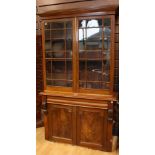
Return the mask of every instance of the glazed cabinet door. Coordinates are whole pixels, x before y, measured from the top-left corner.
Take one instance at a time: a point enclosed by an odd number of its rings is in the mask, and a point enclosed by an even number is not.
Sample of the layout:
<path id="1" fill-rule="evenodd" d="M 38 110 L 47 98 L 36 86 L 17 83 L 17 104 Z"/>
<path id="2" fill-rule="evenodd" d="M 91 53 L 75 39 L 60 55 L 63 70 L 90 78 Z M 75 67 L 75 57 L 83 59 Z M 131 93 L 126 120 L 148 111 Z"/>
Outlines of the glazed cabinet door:
<path id="1" fill-rule="evenodd" d="M 84 17 L 78 18 L 78 48 L 79 70 L 79 88 L 81 92 L 90 90 L 89 91 L 93 90 L 93 92 L 108 91 L 112 88 L 113 76 L 113 71 L 114 65 L 113 67 L 114 56 L 113 51 L 114 51 L 113 47 L 114 37 L 113 38 L 114 33 L 113 29 L 114 23 L 112 16 L 93 16 L 91 17 Z"/>
<path id="2" fill-rule="evenodd" d="M 61 142 L 65 142 L 73 144 L 75 143 L 75 133 L 74 135 L 75 130 L 75 126 L 74 122 L 75 118 L 74 119 L 75 111 L 74 113 L 75 109 L 74 108 L 70 106 L 58 105 L 52 105 L 49 109 L 49 127 L 50 131 L 49 135 L 49 139 L 53 141 Z"/>
<path id="3" fill-rule="evenodd" d="M 78 145 L 83 146 L 84 146 L 96 149 L 104 150 L 104 149 L 106 145 L 106 124 L 106 116 L 105 110 L 100 109 L 79 107 L 77 113 L 77 141 Z"/>
<path id="4" fill-rule="evenodd" d="M 72 19 L 57 19 L 50 21 L 48 21 L 44 22 L 44 26 L 43 27 L 44 31 L 43 35 L 43 39 L 44 47 L 43 45 L 44 57 L 45 57 L 44 62 L 44 69 L 46 74 L 44 76 L 44 80 L 45 78 L 44 84 L 46 85 L 47 89 L 51 90 L 52 89 L 62 91 L 62 88 L 66 90 L 72 90 L 73 84 L 73 53 L 74 55 L 73 48 L 73 23 Z"/>

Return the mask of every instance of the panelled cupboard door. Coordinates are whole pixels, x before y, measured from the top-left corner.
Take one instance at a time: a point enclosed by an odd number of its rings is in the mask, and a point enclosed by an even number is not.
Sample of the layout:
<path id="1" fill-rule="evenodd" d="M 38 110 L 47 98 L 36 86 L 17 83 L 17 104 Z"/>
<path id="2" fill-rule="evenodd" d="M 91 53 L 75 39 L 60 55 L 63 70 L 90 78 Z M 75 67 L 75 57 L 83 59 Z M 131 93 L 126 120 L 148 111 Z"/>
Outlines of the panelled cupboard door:
<path id="1" fill-rule="evenodd" d="M 77 141 L 78 145 L 83 146 L 84 146 L 96 149 L 104 150 L 104 148 L 106 145 L 106 125 L 106 114 L 105 110 L 99 109 L 95 109 L 89 108 L 79 107 L 77 113 Z"/>
<path id="2" fill-rule="evenodd" d="M 75 112 L 74 108 L 70 106 L 56 105 L 52 105 L 49 110 L 49 129 L 50 127 L 49 139 L 54 141 L 61 142 L 65 142 L 73 144 L 75 143 L 75 138 L 74 134 L 75 130 L 74 128 L 75 128 L 74 122 L 75 118 L 74 119 Z"/>

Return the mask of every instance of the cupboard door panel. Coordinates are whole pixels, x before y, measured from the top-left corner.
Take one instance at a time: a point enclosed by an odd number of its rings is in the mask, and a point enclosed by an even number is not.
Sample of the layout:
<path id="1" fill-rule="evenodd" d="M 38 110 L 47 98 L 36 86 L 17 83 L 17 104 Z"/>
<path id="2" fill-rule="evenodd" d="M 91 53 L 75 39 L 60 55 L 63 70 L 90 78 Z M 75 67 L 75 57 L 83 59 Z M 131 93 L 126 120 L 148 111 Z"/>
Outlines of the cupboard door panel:
<path id="1" fill-rule="evenodd" d="M 77 141 L 78 145 L 85 146 L 98 149 L 103 150 L 105 145 L 106 125 L 105 115 L 104 110 L 100 109 L 85 108 L 79 107 L 78 111 L 77 120 L 77 127 L 78 125 L 77 134 Z"/>
<path id="2" fill-rule="evenodd" d="M 52 105 L 52 109 L 51 107 L 49 114 L 50 120 L 49 118 L 50 122 L 49 122 L 51 130 L 49 131 L 53 131 L 50 134 L 50 139 L 57 141 L 59 141 L 71 143 L 73 142 L 73 108 L 69 106 L 57 105 Z"/>

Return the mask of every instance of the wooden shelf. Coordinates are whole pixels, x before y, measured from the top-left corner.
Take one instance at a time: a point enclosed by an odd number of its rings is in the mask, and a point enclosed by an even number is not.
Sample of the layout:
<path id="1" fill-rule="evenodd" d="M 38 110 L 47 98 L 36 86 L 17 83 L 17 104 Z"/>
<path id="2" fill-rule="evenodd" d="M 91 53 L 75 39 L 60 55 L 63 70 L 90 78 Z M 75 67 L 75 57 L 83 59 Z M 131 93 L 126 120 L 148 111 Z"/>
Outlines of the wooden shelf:
<path id="1" fill-rule="evenodd" d="M 44 29 L 45 31 L 48 30 L 72 30 L 72 28 L 59 28 L 55 29 L 51 28 L 53 29 Z"/>
<path id="2" fill-rule="evenodd" d="M 49 41 L 60 40 L 72 40 L 72 38 L 46 38 L 45 41 Z"/>
<path id="3" fill-rule="evenodd" d="M 72 59 L 70 58 L 45 58 L 46 60 L 53 61 L 72 61 Z"/>
<path id="4" fill-rule="evenodd" d="M 50 41 L 57 40 L 65 40 L 67 38 L 63 37 L 65 38 L 47 38 L 44 40 L 52 40 Z"/>
<path id="5" fill-rule="evenodd" d="M 91 59 L 85 58 L 79 58 L 79 61 L 99 61 L 108 60 L 110 59 L 102 58 L 98 58 L 94 59 L 96 58 Z"/>
<path id="6" fill-rule="evenodd" d="M 83 82 L 87 83 L 85 82 L 89 83 L 87 82 L 92 83 L 101 83 L 110 84 L 110 82 L 98 81 L 93 80 L 95 81 L 88 81 L 90 80 L 84 81 L 86 80 L 79 80 L 79 82 Z"/>
<path id="7" fill-rule="evenodd" d="M 103 26 L 98 26 L 100 27 L 79 27 L 79 29 L 85 29 L 98 28 L 103 28 Z"/>
<path id="8" fill-rule="evenodd" d="M 85 29 L 98 28 L 111 28 L 111 26 L 101 26 L 99 27 L 79 27 L 79 29 Z"/>
<path id="9" fill-rule="evenodd" d="M 45 50 L 46 53 L 66 53 L 64 52 L 68 53 L 73 51 L 72 50 L 64 51 L 66 50 L 55 51 L 49 50 Z"/>
<path id="10" fill-rule="evenodd" d="M 62 79 L 58 79 L 46 78 L 46 80 L 57 81 L 68 81 L 72 82 L 74 80 Z"/>
<path id="11" fill-rule="evenodd" d="M 62 50 L 58 51 L 55 51 L 57 52 L 50 50 L 48 51 L 44 51 L 47 53 L 58 53 L 56 52 L 60 53 L 71 52 L 69 51 Z"/>
<path id="12" fill-rule="evenodd" d="M 79 54 L 82 54 L 82 52 L 92 52 L 93 53 L 98 52 L 102 52 L 104 50 L 100 49 L 92 49 L 86 48 L 85 50 L 81 50 Z"/>

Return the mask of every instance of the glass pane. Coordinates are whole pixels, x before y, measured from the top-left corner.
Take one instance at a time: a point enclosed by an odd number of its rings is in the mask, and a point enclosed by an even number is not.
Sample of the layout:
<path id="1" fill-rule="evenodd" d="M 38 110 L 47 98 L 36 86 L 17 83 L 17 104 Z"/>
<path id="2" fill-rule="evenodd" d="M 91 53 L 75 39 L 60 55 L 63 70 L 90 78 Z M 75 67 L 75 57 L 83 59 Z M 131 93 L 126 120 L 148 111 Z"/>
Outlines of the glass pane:
<path id="1" fill-rule="evenodd" d="M 52 77 L 52 61 L 46 61 L 46 79 L 51 79 Z"/>
<path id="2" fill-rule="evenodd" d="M 85 75 L 86 67 L 86 61 L 80 61 L 79 64 L 79 79 L 81 80 L 85 80 L 86 79 Z"/>
<path id="3" fill-rule="evenodd" d="M 109 82 L 110 80 L 110 75 L 109 71 L 104 71 L 102 74 L 103 78 L 103 82 Z"/>
<path id="4" fill-rule="evenodd" d="M 81 88 L 86 88 L 86 82 L 80 82 L 79 85 Z"/>
<path id="5" fill-rule="evenodd" d="M 86 19 L 88 20 L 83 19 L 85 20 L 80 20 L 79 23 L 79 27 L 83 28 L 88 27 L 98 27 L 102 26 L 102 19 Z"/>
<path id="6" fill-rule="evenodd" d="M 72 51 L 66 51 L 66 58 L 72 58 Z"/>
<path id="7" fill-rule="evenodd" d="M 65 58 L 65 53 L 63 52 L 52 52 L 52 58 Z"/>
<path id="8" fill-rule="evenodd" d="M 52 50 L 53 52 L 60 51 L 64 51 L 65 49 L 65 45 L 64 40 L 53 40 L 52 43 Z"/>
<path id="9" fill-rule="evenodd" d="M 111 37 L 110 39 L 111 31 L 111 29 L 106 27 L 105 26 L 103 30 L 104 36 L 104 49 L 108 50 L 109 48 L 110 50 L 110 43 L 111 45 L 110 41 Z"/>
<path id="10" fill-rule="evenodd" d="M 48 22 L 45 22 L 44 25 L 45 29 L 50 29 L 50 24 L 52 23 Z"/>
<path id="11" fill-rule="evenodd" d="M 47 51 L 51 50 L 51 41 L 50 40 L 46 40 L 45 43 L 45 51 Z"/>
<path id="12" fill-rule="evenodd" d="M 90 49 L 102 49 L 102 29 L 100 28 L 90 28 L 88 29 L 79 29 L 79 49 L 81 50 L 85 50 L 85 49 L 89 50 Z"/>
<path id="13" fill-rule="evenodd" d="M 72 22 L 71 21 L 67 21 L 66 24 L 66 28 L 72 28 Z"/>
<path id="14" fill-rule="evenodd" d="M 72 87 L 72 81 L 66 81 L 66 86 L 68 87 Z"/>
<path id="15" fill-rule="evenodd" d="M 52 80 L 48 80 L 47 78 L 46 83 L 48 85 L 52 85 Z"/>
<path id="16" fill-rule="evenodd" d="M 60 29 L 64 28 L 64 22 L 52 22 L 51 27 L 53 29 Z"/>
<path id="17" fill-rule="evenodd" d="M 110 51 L 108 50 L 103 52 L 103 56 L 104 60 L 110 60 Z"/>
<path id="18" fill-rule="evenodd" d="M 103 33 L 105 38 L 110 37 L 111 33 L 111 29 L 107 27 L 104 27 L 103 29 Z"/>
<path id="19" fill-rule="evenodd" d="M 72 40 L 66 40 L 66 50 L 68 50 L 72 51 Z"/>
<path id="20" fill-rule="evenodd" d="M 57 80 L 53 80 L 52 83 L 53 86 L 64 86 L 62 87 L 66 86 L 66 81 Z"/>
<path id="21" fill-rule="evenodd" d="M 101 85 L 102 89 L 106 89 L 106 90 L 110 89 L 110 83 L 102 83 Z"/>
<path id="22" fill-rule="evenodd" d="M 88 22 L 84 19 L 85 20 L 80 20 L 79 23 L 79 27 L 81 28 L 85 28 L 86 26 L 86 22 Z"/>
<path id="23" fill-rule="evenodd" d="M 102 41 L 98 41 L 100 40 L 96 41 L 98 40 L 94 41 L 87 41 L 86 44 L 86 49 L 89 50 L 97 50 L 102 49 Z"/>
<path id="24" fill-rule="evenodd" d="M 51 33 L 51 38 L 55 39 L 60 38 L 62 38 L 60 39 L 64 38 L 64 30 L 52 30 Z"/>
<path id="25" fill-rule="evenodd" d="M 79 51 L 79 58 L 86 58 L 86 52 L 84 51 Z"/>
<path id="26" fill-rule="evenodd" d="M 85 48 L 86 32 L 86 30 L 84 29 L 79 29 L 79 48 L 80 50 L 84 50 Z"/>
<path id="27" fill-rule="evenodd" d="M 65 62 L 61 61 L 53 61 L 52 66 L 52 79 L 66 79 L 65 70 Z"/>
<path id="28" fill-rule="evenodd" d="M 102 61 L 88 61 L 87 64 L 87 81 L 102 81 Z"/>
<path id="29" fill-rule="evenodd" d="M 80 41 L 79 44 L 79 49 L 81 50 L 85 50 L 85 41 L 83 40 L 84 41 Z"/>
<path id="30" fill-rule="evenodd" d="M 67 61 L 66 64 L 66 68 L 67 76 L 67 80 L 72 80 L 72 62 L 71 61 Z"/>
<path id="31" fill-rule="evenodd" d="M 86 29 L 86 31 L 87 37 L 86 35 L 88 41 L 89 38 L 91 40 L 95 40 L 97 38 L 98 39 L 102 39 L 102 28 L 90 28 Z"/>
<path id="32" fill-rule="evenodd" d="M 103 69 L 103 74 L 102 72 L 103 77 L 103 81 L 106 82 L 110 81 L 110 60 L 103 60 L 103 67 L 102 65 Z"/>
<path id="33" fill-rule="evenodd" d="M 110 26 L 111 23 L 110 18 L 105 18 L 104 21 L 104 26 Z"/>
<path id="34" fill-rule="evenodd" d="M 46 50 L 45 55 L 45 57 L 48 58 L 52 58 L 53 56 L 52 52 L 47 52 Z"/>
<path id="35" fill-rule="evenodd" d="M 101 83 L 97 82 L 87 82 L 87 88 L 94 89 L 101 89 L 102 87 Z"/>
<path id="36" fill-rule="evenodd" d="M 109 50 L 111 45 L 110 38 L 104 38 L 104 48 L 105 50 Z"/>
<path id="37" fill-rule="evenodd" d="M 86 32 L 87 36 L 86 41 L 86 49 L 102 49 L 102 29 L 100 28 L 90 28 L 92 29 L 87 29 Z"/>
<path id="38" fill-rule="evenodd" d="M 50 39 L 50 30 L 45 30 L 45 39 L 48 40 Z"/>
<path id="39" fill-rule="evenodd" d="M 67 29 L 66 32 L 66 39 L 72 39 L 72 30 L 71 29 Z"/>
<path id="40" fill-rule="evenodd" d="M 71 29 L 67 29 L 66 32 L 66 58 L 71 58 L 72 56 L 72 30 Z"/>
<path id="41" fill-rule="evenodd" d="M 102 51 L 87 51 L 87 59 L 102 59 Z"/>

